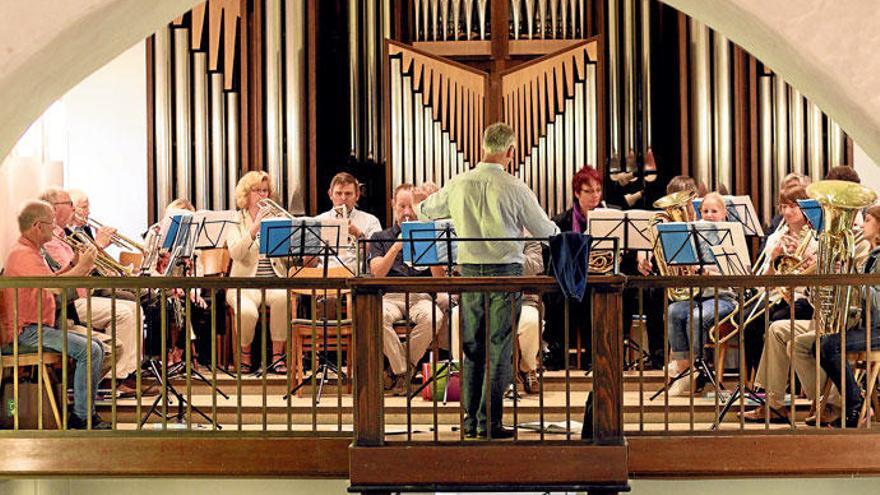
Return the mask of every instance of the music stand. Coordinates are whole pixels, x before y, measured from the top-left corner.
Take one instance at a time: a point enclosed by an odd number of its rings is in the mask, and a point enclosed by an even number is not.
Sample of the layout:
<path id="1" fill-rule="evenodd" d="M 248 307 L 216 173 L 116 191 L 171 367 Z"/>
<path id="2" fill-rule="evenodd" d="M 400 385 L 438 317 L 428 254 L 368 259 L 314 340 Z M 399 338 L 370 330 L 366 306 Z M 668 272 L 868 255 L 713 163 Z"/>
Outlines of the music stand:
<path id="1" fill-rule="evenodd" d="M 591 251 L 611 250 L 605 244 L 613 244 L 610 239 L 615 239 L 622 250 L 649 251 L 653 248 L 651 229 L 651 221 L 657 212 L 645 210 L 620 210 L 605 208 L 591 210 L 588 220 L 587 231 L 594 239 Z M 637 354 L 639 358 L 624 363 L 624 369 L 628 370 L 636 367 L 639 361 L 650 361 L 650 355 L 642 346 L 633 341 L 630 337 L 625 337 L 624 342 L 624 348 Z M 620 265 L 616 262 L 615 269 Z M 606 237 L 610 240 L 601 240 Z M 614 269 L 616 275 L 618 270 Z"/>
<path id="2" fill-rule="evenodd" d="M 657 225 L 657 240 L 663 248 L 664 260 L 668 266 L 695 266 L 702 269 L 708 266 L 718 266 L 711 247 L 726 241 L 731 242 L 731 229 L 738 223 L 728 222 L 670 222 Z M 702 345 L 691 366 L 681 371 L 666 384 L 651 396 L 649 400 L 654 400 L 678 380 L 688 377 L 696 370 L 696 382 L 711 383 L 716 390 L 720 388 L 703 355 Z M 698 324 L 691 323 L 694 332 L 702 332 L 703 313 L 701 303 L 697 306 L 698 314 Z M 694 335 L 690 335 L 689 340 L 694 341 Z"/>
<path id="3" fill-rule="evenodd" d="M 745 237 L 765 237 L 761 223 L 750 197 L 746 195 L 738 196 L 733 196 L 727 195 L 721 197 L 724 199 L 728 221 L 742 224 Z M 697 220 L 701 219 L 700 207 L 704 198 L 696 198 L 692 200 L 695 211 Z"/>
<path id="4" fill-rule="evenodd" d="M 796 200 L 798 205 L 808 222 L 810 226 L 817 235 L 823 231 L 824 221 L 823 211 L 819 203 L 816 199 L 811 198 L 807 199 L 800 199 Z"/>
<path id="5" fill-rule="evenodd" d="M 171 221 L 161 243 L 162 249 L 168 250 L 171 254 L 171 258 L 165 271 L 159 275 L 166 276 L 185 267 L 187 260 L 192 260 L 195 246 L 202 224 L 193 222 L 194 216 L 190 213 L 171 216 Z M 164 355 L 158 360 L 154 358 L 147 361 L 147 371 L 166 392 L 157 396 L 148 411 L 141 420 L 140 424 L 141 428 L 153 413 L 159 416 L 158 407 L 162 397 L 174 396 L 178 402 L 177 421 L 182 422 L 185 414 L 184 406 L 188 401 L 176 388 L 170 379 L 164 380 L 160 369 L 167 366 Z M 221 425 L 215 423 L 211 418 L 195 405 L 190 404 L 192 410 L 220 430 Z M 166 369 L 166 376 L 170 377 L 178 373 L 186 364 L 182 362 Z M 193 375 L 207 385 L 213 386 L 198 370 L 191 368 Z M 184 322 L 177 321 L 183 332 L 187 330 Z M 227 400 L 228 396 L 221 390 L 217 388 L 218 393 Z M 159 303 L 164 305 L 165 301 Z"/>
<path id="6" fill-rule="evenodd" d="M 455 233 L 454 226 L 450 220 L 403 222 L 401 226 L 401 239 L 405 246 L 409 244 L 408 248 L 403 249 L 403 262 L 414 267 L 419 266 L 429 268 L 433 266 L 445 266 L 447 270 L 447 276 L 451 278 L 457 255 L 457 238 Z M 461 370 L 456 370 L 451 348 L 447 358 L 437 367 L 431 366 L 431 376 L 421 384 L 409 395 L 408 399 L 412 399 L 418 396 L 421 392 L 441 378 L 445 379 L 442 405 L 447 405 L 449 385 L 453 374 Z M 451 346 L 452 338 L 452 302 L 451 297 L 446 311 L 448 339 Z"/>
<path id="7" fill-rule="evenodd" d="M 355 274 L 339 259 L 338 254 L 342 232 L 341 223 L 304 217 L 293 219 L 274 219 L 261 227 L 261 238 L 260 253 L 270 258 L 285 257 L 292 262 L 293 258 L 310 259 L 320 259 L 322 267 L 322 277 L 327 278 L 332 256 L 353 275 Z M 339 365 L 331 360 L 327 352 L 329 322 L 327 316 L 325 296 L 324 316 L 321 320 L 323 345 L 317 355 L 318 362 L 312 365 L 313 371 L 283 396 L 285 400 L 297 392 L 315 377 L 321 376 L 316 397 L 316 405 L 320 400 L 329 373 L 333 372 L 339 381 L 348 379 Z M 265 373 L 277 364 L 288 357 L 286 352 L 257 374 Z M 300 267 L 293 274 L 299 273 L 304 267 Z"/>

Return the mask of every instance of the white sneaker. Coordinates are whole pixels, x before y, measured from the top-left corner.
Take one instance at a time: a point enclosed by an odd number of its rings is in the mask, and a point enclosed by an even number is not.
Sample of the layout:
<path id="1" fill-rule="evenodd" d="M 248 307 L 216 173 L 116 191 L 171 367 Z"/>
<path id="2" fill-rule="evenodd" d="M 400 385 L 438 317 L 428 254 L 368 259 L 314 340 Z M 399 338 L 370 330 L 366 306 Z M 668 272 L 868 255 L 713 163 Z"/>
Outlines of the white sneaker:
<path id="1" fill-rule="evenodd" d="M 686 376 L 676 381 L 670 386 L 668 390 L 669 396 L 680 397 L 685 396 L 689 396 L 691 393 L 691 376 Z"/>

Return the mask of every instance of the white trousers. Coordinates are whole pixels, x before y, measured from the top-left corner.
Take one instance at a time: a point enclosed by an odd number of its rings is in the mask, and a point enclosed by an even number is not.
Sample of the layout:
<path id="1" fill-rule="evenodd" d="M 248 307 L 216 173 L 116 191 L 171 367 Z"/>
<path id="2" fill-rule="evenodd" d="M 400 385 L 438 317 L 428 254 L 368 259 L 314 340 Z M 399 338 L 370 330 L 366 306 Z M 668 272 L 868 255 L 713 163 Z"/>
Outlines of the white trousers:
<path id="1" fill-rule="evenodd" d="M 250 346 L 253 340 L 257 323 L 260 317 L 260 307 L 262 298 L 260 289 L 242 289 L 240 306 L 241 312 L 241 324 L 239 330 L 241 346 Z M 283 342 L 287 340 L 287 326 L 286 317 L 287 291 L 280 289 L 270 289 L 265 291 L 265 302 L 271 312 L 269 316 L 269 327 L 272 341 Z M 226 294 L 227 302 L 232 309 L 234 314 L 238 309 L 236 298 L 237 290 L 227 290 Z M 291 318 L 295 317 L 294 311 L 296 296 L 291 294 Z"/>
<path id="2" fill-rule="evenodd" d="M 123 379 L 138 369 L 140 358 L 137 354 L 137 343 L 141 336 L 142 323 L 136 320 L 137 311 L 136 302 L 117 298 L 115 311 L 117 348 L 116 367 L 116 379 Z M 106 334 L 111 336 L 113 319 L 112 306 L 112 299 L 104 297 L 91 297 L 91 318 L 93 330 L 99 330 Z M 89 316 L 87 298 L 79 298 L 73 301 L 80 321 L 85 325 Z"/>

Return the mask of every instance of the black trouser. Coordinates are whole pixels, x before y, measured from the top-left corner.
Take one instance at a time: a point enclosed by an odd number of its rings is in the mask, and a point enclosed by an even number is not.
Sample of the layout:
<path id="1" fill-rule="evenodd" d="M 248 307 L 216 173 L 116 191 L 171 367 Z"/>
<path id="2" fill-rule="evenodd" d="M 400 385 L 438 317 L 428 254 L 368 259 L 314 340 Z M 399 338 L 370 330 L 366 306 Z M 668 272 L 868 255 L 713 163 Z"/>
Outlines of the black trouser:
<path id="1" fill-rule="evenodd" d="M 770 306 L 768 314 L 755 319 L 746 326 L 743 333 L 743 338 L 745 349 L 746 376 L 750 376 L 751 372 L 757 370 L 763 352 L 765 333 L 765 317 L 767 320 L 766 325 L 772 322 L 782 320 L 788 320 L 791 315 L 791 310 L 789 305 L 785 300 L 781 300 L 777 303 Z M 813 308 L 806 299 L 797 299 L 794 305 L 794 320 L 811 320 L 813 313 Z M 749 307 L 747 312 L 743 313 L 743 318 L 747 318 L 753 307 Z M 755 303 L 763 306 L 763 301 Z"/>
<path id="2" fill-rule="evenodd" d="M 190 303 L 190 319 L 193 332 L 195 336 L 195 348 L 196 356 L 202 364 L 209 364 L 211 357 L 211 310 L 212 306 L 208 291 L 203 291 L 203 298 L 208 305 L 205 309 L 194 303 Z M 161 356 L 161 307 L 158 295 L 154 294 L 147 300 L 142 302 L 144 309 L 144 317 L 147 330 L 145 342 L 145 354 L 149 356 Z M 174 322 L 174 308 L 171 302 L 166 299 L 166 351 L 174 347 L 185 349 L 186 345 L 186 335 L 185 328 L 178 329 L 176 341 L 171 341 L 171 329 Z M 225 292 L 217 289 L 216 294 L 217 304 L 213 305 L 216 316 L 216 335 L 223 335 L 225 331 Z M 185 314 L 185 302 L 181 301 L 182 307 Z"/>
<path id="3" fill-rule="evenodd" d="M 856 380 L 851 366 L 847 359 L 844 366 L 845 378 L 841 380 L 841 360 L 843 359 L 842 338 L 840 333 L 823 335 L 820 340 L 820 365 L 825 372 L 839 390 L 845 390 L 846 408 L 848 418 L 858 412 L 862 404 L 861 388 Z M 846 331 L 845 353 L 864 352 L 867 347 L 867 333 L 864 327 L 860 326 Z M 871 336 L 871 350 L 880 350 L 880 328 L 873 328 Z M 874 363 L 874 367 L 880 365 L 880 363 Z M 841 382 L 845 381 L 845 389 Z"/>
<path id="4" fill-rule="evenodd" d="M 543 338 L 548 347 L 547 365 L 553 368 L 562 369 L 569 351 L 565 347 L 565 297 L 560 293 L 549 293 L 544 295 L 545 312 L 544 313 L 545 325 L 543 333 Z M 569 347 L 575 344 L 578 333 L 582 336 L 582 343 L 586 353 L 583 365 L 589 368 L 591 364 L 591 337 L 592 333 L 591 318 L 591 291 L 587 290 L 581 303 L 571 298 L 569 302 Z"/>

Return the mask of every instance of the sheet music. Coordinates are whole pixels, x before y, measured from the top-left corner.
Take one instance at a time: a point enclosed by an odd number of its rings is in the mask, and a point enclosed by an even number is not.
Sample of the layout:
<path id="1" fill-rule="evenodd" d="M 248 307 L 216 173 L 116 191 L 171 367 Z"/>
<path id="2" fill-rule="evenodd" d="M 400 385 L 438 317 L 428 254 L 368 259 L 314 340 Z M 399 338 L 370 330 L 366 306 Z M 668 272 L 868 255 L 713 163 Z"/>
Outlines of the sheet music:
<path id="1" fill-rule="evenodd" d="M 196 248 L 205 249 L 220 247 L 224 246 L 226 242 L 226 236 L 233 224 L 238 224 L 239 214 L 236 210 L 200 210 L 195 213 L 192 223 L 200 225 L 197 239 L 195 243 Z"/>
<path id="2" fill-rule="evenodd" d="M 737 258 L 728 262 L 747 270 L 751 267 L 742 223 L 737 222 L 712 222 L 698 221 L 693 223 L 675 222 L 662 223 L 657 225 L 658 233 L 667 264 L 672 265 L 718 265 L 716 253 Z M 723 246 L 725 250 L 714 250 L 714 246 Z"/>
<path id="3" fill-rule="evenodd" d="M 727 212 L 727 221 L 734 222 L 740 223 L 743 227 L 744 233 L 747 236 L 763 237 L 764 233 L 761 223 L 750 197 L 746 195 L 736 196 L 726 195 L 721 197 L 724 199 Z M 696 198 L 692 200 L 696 214 L 697 221 L 701 219 L 700 207 L 703 198 Z"/>
<path id="4" fill-rule="evenodd" d="M 588 219 L 587 233 L 597 238 L 617 238 L 620 248 L 630 250 L 651 250 L 653 245 L 650 229 L 650 221 L 657 212 L 645 210 L 620 210 L 605 208 L 598 208 L 590 211 Z M 601 250 L 612 249 L 612 243 L 609 239 L 595 242 L 593 250 Z"/>

